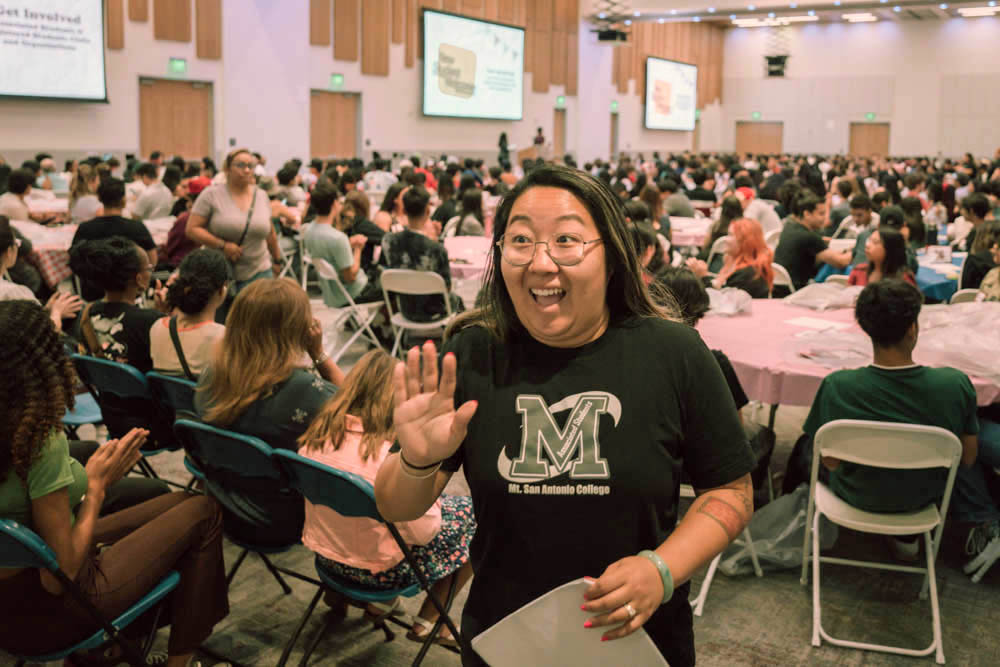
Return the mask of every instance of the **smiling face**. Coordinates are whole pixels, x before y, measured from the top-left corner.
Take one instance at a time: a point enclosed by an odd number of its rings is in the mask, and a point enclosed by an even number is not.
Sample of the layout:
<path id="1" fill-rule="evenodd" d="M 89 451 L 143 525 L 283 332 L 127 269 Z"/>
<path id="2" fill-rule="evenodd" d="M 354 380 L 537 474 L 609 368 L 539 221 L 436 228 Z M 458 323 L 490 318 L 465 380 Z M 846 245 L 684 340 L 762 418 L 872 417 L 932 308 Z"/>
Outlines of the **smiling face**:
<path id="1" fill-rule="evenodd" d="M 526 266 L 514 266 L 504 259 L 500 260 L 501 274 L 519 320 L 531 336 L 543 344 L 553 347 L 578 347 L 596 339 L 606 330 L 610 318 L 606 297 L 608 278 L 607 264 L 603 242 L 585 244 L 581 263 L 570 266 L 561 266 L 552 261 L 544 245 L 536 246 L 532 260 Z M 505 242 L 511 243 L 515 240 L 554 243 L 574 237 L 588 241 L 602 238 L 596 224 L 584 204 L 566 189 L 537 185 L 529 189 L 514 202 L 504 234 Z"/>

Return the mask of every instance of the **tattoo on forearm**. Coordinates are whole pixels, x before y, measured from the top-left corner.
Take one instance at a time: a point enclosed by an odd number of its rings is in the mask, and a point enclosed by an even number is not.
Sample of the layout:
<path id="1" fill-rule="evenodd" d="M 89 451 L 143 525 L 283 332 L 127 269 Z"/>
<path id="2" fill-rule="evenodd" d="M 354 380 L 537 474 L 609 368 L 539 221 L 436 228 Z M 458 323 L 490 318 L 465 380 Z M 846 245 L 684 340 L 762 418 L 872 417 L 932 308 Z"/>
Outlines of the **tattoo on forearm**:
<path id="1" fill-rule="evenodd" d="M 743 529 L 744 519 L 739 509 L 724 500 L 714 496 L 708 496 L 697 510 L 699 514 L 704 514 L 720 525 L 730 540 L 735 539 Z"/>

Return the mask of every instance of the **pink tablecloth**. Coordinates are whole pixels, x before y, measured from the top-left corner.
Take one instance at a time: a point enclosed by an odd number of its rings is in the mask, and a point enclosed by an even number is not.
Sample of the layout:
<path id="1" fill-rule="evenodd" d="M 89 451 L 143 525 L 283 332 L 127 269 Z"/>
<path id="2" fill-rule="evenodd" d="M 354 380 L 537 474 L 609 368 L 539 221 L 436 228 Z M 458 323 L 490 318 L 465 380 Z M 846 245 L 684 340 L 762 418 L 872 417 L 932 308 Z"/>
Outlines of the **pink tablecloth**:
<path id="1" fill-rule="evenodd" d="M 684 218 L 671 216 L 670 221 L 671 243 L 675 246 L 699 246 L 703 245 L 711 225 L 712 221 L 707 218 Z"/>
<path id="2" fill-rule="evenodd" d="M 820 312 L 787 304 L 780 300 L 753 300 L 751 314 L 731 316 L 707 316 L 698 324 L 698 329 L 709 348 L 721 350 L 728 356 L 748 398 L 766 403 L 807 406 L 811 404 L 822 380 L 832 370 L 803 358 L 795 357 L 795 349 L 799 343 L 796 335 L 811 328 L 788 323 L 788 319 L 807 318 L 850 324 L 847 330 L 864 334 L 854 321 L 852 308 Z M 1000 387 L 984 379 L 971 377 L 979 405 L 987 405 L 1000 400 Z M 919 341 L 914 355 L 916 361 L 920 362 L 920 346 Z"/>

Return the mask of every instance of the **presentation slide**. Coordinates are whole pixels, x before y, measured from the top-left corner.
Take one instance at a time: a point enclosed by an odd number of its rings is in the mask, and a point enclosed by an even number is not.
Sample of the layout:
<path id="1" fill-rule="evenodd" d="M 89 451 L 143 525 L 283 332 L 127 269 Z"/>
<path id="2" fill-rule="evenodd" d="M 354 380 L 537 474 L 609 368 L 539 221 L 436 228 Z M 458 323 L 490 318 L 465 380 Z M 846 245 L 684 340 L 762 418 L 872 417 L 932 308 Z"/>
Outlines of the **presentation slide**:
<path id="1" fill-rule="evenodd" d="M 86 101 L 107 101 L 104 50 L 104 28 L 102 0 L 0 0 L 0 96 L 52 98 Z"/>
<path id="2" fill-rule="evenodd" d="M 423 86 L 423 111 L 424 115 L 509 120 L 521 120 L 523 112 L 524 29 L 435 11 L 424 10 L 423 16 L 424 67 Z"/>
<path id="3" fill-rule="evenodd" d="M 647 56 L 646 69 L 645 128 L 650 129 L 691 131 L 695 129 L 697 92 L 697 66 Z"/>

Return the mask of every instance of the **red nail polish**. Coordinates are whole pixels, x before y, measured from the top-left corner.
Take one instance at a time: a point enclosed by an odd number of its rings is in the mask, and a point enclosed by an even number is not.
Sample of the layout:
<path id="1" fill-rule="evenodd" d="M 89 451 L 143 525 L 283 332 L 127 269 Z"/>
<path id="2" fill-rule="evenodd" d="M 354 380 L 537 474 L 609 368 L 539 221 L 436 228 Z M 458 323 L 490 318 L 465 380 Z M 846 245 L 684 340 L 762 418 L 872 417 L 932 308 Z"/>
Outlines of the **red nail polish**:
<path id="1" fill-rule="evenodd" d="M 589 620 L 585 622 L 584 625 L 585 628 L 589 628 L 593 626 L 593 623 Z"/>
<path id="2" fill-rule="evenodd" d="M 586 611 L 587 611 L 585 605 L 581 605 L 581 610 Z"/>
<path id="3" fill-rule="evenodd" d="M 608 641 L 608 638 L 604 637 L 602 637 L 601 639 L 601 643 L 602 642 Z"/>

